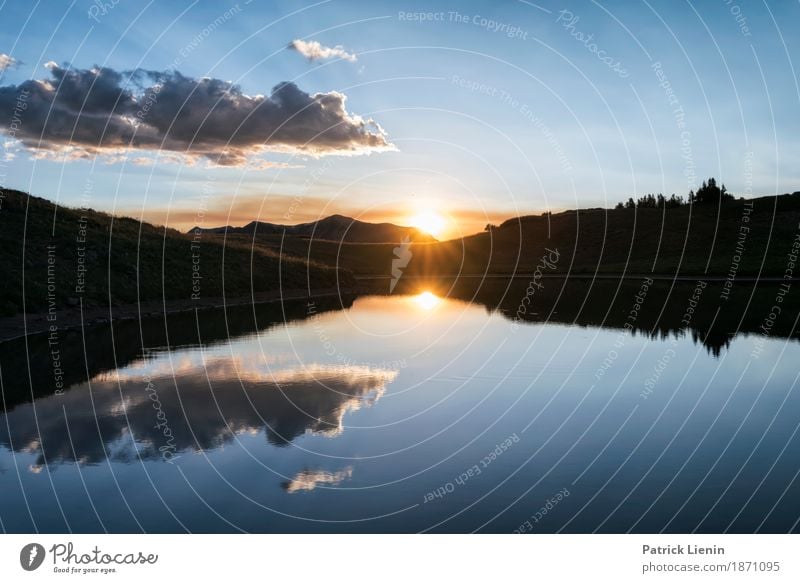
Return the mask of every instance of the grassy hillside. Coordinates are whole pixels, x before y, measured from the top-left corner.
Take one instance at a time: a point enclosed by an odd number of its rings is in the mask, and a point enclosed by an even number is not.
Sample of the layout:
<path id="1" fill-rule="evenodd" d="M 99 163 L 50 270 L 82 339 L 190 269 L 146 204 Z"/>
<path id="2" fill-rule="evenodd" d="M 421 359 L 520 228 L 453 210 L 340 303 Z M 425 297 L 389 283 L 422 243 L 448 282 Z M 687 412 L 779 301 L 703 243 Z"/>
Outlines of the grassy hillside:
<path id="1" fill-rule="evenodd" d="M 169 299 L 200 300 L 210 298 L 242 296 L 269 291 L 334 288 L 337 284 L 337 270 L 285 256 L 281 257 L 266 248 L 255 248 L 232 241 L 224 246 L 220 237 L 188 235 L 128 218 L 113 217 L 104 213 L 58 207 L 49 201 L 12 190 L 3 190 L 0 200 L 0 271 L 5 279 L 0 299 L 0 315 L 11 315 L 22 311 L 43 313 L 53 307 L 75 306 L 81 298 L 85 306 L 133 303 L 150 300 Z M 339 272 L 338 283 L 346 287 L 353 282 L 351 273 Z"/>
<path id="2" fill-rule="evenodd" d="M 592 209 L 513 219 L 487 232 L 460 239 L 436 243 L 413 243 L 410 248 L 412 256 L 404 275 L 498 274 L 529 273 L 535 270 L 547 248 L 559 250 L 559 260 L 555 269 L 547 269 L 547 273 L 643 273 L 726 276 L 734 266 L 738 275 L 783 275 L 787 262 L 787 254 L 800 230 L 800 194 L 726 202 L 721 206 L 700 204 L 662 209 Z M 346 244 L 275 237 L 256 237 L 256 243 L 265 248 L 282 252 L 351 270 L 358 275 L 389 275 L 397 243 L 366 245 Z M 252 235 L 241 240 L 252 242 Z"/>

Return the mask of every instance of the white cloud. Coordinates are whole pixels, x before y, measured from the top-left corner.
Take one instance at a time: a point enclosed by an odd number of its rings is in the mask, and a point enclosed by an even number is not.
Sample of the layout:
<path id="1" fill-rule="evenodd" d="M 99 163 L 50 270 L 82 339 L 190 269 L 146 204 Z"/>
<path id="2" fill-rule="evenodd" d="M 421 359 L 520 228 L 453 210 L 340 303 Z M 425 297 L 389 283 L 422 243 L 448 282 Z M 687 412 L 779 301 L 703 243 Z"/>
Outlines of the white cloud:
<path id="1" fill-rule="evenodd" d="M 17 65 L 18 61 L 6 54 L 0 52 L 0 72 L 4 71 Z"/>
<path id="2" fill-rule="evenodd" d="M 333 47 L 327 47 L 316 41 L 306 41 L 299 39 L 292 41 L 287 47 L 296 51 L 306 58 L 311 61 L 324 60 L 338 57 L 351 62 L 354 62 L 358 59 L 354 53 L 349 53 L 340 45 Z"/>
<path id="3" fill-rule="evenodd" d="M 339 484 L 343 481 L 352 477 L 353 469 L 351 465 L 342 470 L 334 472 L 329 472 L 322 470 L 304 470 L 299 473 L 291 480 L 283 484 L 284 489 L 289 493 L 295 493 L 303 491 L 310 491 L 315 489 L 320 485 L 329 485 L 334 486 Z"/>

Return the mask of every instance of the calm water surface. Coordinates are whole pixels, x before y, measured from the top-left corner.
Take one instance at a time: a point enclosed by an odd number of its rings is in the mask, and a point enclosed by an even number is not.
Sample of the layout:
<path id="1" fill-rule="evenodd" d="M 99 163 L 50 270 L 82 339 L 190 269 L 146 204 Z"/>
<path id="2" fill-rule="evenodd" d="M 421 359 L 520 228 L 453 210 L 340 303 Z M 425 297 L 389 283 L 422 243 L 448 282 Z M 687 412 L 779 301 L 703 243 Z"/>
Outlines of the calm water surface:
<path id="1" fill-rule="evenodd" d="M 427 293 L 360 297 L 334 309 L 323 300 L 274 307 L 251 326 L 239 326 L 229 317 L 203 313 L 185 315 L 166 332 L 154 335 L 134 321 L 90 336 L 63 336 L 62 347 L 82 356 L 65 359 L 69 383 L 60 395 L 47 388 L 52 381 L 46 358 L 25 357 L 24 345 L 6 346 L 1 359 L 6 413 L 0 417 L 0 525 L 8 532 L 419 532 L 559 532 L 740 532 L 797 530 L 800 513 L 800 439 L 800 393 L 796 390 L 800 345 L 794 338 L 729 333 L 714 348 L 690 332 L 641 334 L 616 326 L 558 322 L 557 310 L 542 321 L 515 322 L 513 311 Z"/>

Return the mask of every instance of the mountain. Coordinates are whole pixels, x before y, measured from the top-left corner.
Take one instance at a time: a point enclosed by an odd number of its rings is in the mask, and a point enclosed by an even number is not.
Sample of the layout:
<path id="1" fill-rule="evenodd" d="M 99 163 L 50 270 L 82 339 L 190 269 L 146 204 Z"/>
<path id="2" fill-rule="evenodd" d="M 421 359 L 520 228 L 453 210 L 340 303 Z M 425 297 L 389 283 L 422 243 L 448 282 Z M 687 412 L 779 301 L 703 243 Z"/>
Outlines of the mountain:
<path id="1" fill-rule="evenodd" d="M 411 260 L 403 270 L 404 276 L 432 277 L 491 274 L 496 275 L 533 274 L 538 268 L 546 274 L 653 274 L 726 277 L 731 273 L 735 275 L 783 277 L 791 261 L 790 254 L 800 235 L 800 193 L 732 200 L 721 205 L 700 203 L 670 208 L 579 209 L 549 214 L 524 216 L 508 220 L 489 231 L 454 240 L 424 244 L 414 243 L 409 248 Z M 396 244 L 363 246 L 331 243 L 323 240 L 293 240 L 285 241 L 281 248 L 282 253 L 348 269 L 358 276 L 390 276 Z M 541 267 L 542 258 L 551 256 L 549 250 L 558 252 L 558 262 Z M 794 277 L 800 277 L 800 269 L 794 269 Z"/>
<path id="2" fill-rule="evenodd" d="M 190 306 L 221 298 L 249 297 L 253 294 L 296 292 L 309 293 L 354 285 L 352 275 L 346 271 L 307 262 L 301 258 L 282 256 L 270 250 L 215 236 L 190 235 L 125 217 L 116 217 L 89 209 L 72 209 L 16 190 L 0 189 L 0 271 L 4 280 L 0 303 L 0 316 L 9 316 L 25 311 L 29 313 L 53 313 L 57 324 L 61 308 L 76 310 L 81 300 L 85 308 L 165 300 L 186 300 Z"/>
<path id="3" fill-rule="evenodd" d="M 336 214 L 320 220 L 296 225 L 284 225 L 258 221 L 253 221 L 242 227 L 229 226 L 210 228 L 193 227 L 188 233 L 193 233 L 197 231 L 218 234 L 241 234 L 253 236 L 285 235 L 295 237 L 335 242 L 360 243 L 390 243 L 397 244 L 407 237 L 413 242 L 436 242 L 435 238 L 415 228 L 399 226 L 391 223 L 371 223 Z"/>

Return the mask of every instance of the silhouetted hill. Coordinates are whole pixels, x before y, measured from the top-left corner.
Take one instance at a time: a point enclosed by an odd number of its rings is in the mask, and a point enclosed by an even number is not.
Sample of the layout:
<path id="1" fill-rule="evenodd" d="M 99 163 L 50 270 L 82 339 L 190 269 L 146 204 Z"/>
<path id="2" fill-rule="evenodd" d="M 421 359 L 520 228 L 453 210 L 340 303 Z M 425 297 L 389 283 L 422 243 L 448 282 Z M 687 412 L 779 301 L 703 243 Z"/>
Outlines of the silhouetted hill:
<path id="1" fill-rule="evenodd" d="M 602 209 L 585 209 L 511 219 L 488 231 L 459 239 L 434 243 L 415 243 L 410 246 L 411 260 L 402 272 L 406 276 L 428 276 L 533 273 L 548 249 L 558 250 L 559 259 L 554 269 L 546 268 L 545 273 L 601 274 L 642 273 L 719 276 L 726 277 L 733 269 L 738 276 L 768 275 L 782 277 L 787 267 L 787 255 L 800 231 L 800 193 L 727 202 L 721 206 L 698 204 L 670 208 Z M 397 243 L 371 246 L 341 245 L 320 241 L 290 240 L 283 243 L 283 252 L 351 270 L 359 276 L 389 276 Z"/>
<path id="2" fill-rule="evenodd" d="M 436 241 L 433 237 L 420 231 L 416 228 L 399 226 L 391 223 L 370 223 L 337 214 L 316 221 L 295 225 L 284 225 L 258 221 L 253 221 L 242 227 L 218 227 L 199 230 L 216 234 L 244 234 L 254 236 L 286 235 L 296 237 L 335 242 L 362 243 L 398 243 L 406 237 L 415 242 L 432 242 Z M 195 232 L 199 227 L 194 227 L 189 233 Z"/>
<path id="3" fill-rule="evenodd" d="M 430 237 L 392 224 L 375 225 L 336 215 L 316 222 L 288 227 L 257 222 L 236 229 L 208 229 L 186 234 L 126 218 L 115 218 L 103 213 L 58 207 L 46 200 L 8 189 L 0 200 L 0 242 L 5 250 L 0 256 L 0 266 L 6 281 L 0 300 L 0 313 L 8 315 L 23 311 L 43 313 L 52 306 L 74 306 L 81 297 L 85 305 L 113 305 L 158 299 L 192 299 L 199 279 L 199 297 L 238 297 L 281 289 L 319 290 L 354 285 L 353 275 L 389 277 L 399 244 L 407 234 L 411 237 L 410 260 L 401 270 L 404 277 L 531 274 L 549 249 L 558 251 L 558 262 L 542 270 L 546 274 L 651 274 L 697 276 L 762 276 L 783 277 L 791 261 L 789 255 L 800 234 L 800 193 L 727 202 L 721 205 L 697 204 L 666 208 L 586 209 L 510 219 L 490 231 L 451 241 L 425 242 Z"/>
<path id="4" fill-rule="evenodd" d="M 268 249 L 255 248 L 232 241 L 223 244 L 222 238 L 209 235 L 191 236 L 129 218 L 111 216 L 100 212 L 62 207 L 46 200 L 13 190 L 0 190 L 0 271 L 4 279 L 0 303 L 0 315 L 12 315 L 24 311 L 29 313 L 56 312 L 63 307 L 76 307 L 81 299 L 84 306 L 103 306 L 134 303 L 151 300 L 202 300 L 208 298 L 251 296 L 249 294 L 284 290 L 314 290 L 351 285 L 352 274 L 286 256 L 281 257 Z"/>

